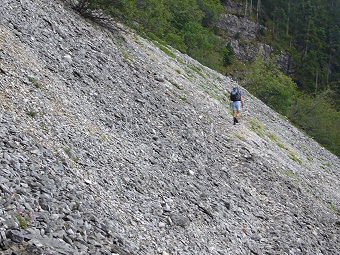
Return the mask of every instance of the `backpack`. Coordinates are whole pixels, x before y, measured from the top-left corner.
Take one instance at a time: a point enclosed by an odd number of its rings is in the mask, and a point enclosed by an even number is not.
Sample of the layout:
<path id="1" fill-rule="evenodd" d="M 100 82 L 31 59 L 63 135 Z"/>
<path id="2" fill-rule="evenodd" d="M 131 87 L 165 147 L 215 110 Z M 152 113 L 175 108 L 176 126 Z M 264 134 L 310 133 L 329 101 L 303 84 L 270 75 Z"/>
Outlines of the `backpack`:
<path id="1" fill-rule="evenodd" d="M 230 95 L 230 100 L 233 101 L 241 101 L 241 94 L 240 90 L 236 87 L 234 87 L 231 92 Z"/>

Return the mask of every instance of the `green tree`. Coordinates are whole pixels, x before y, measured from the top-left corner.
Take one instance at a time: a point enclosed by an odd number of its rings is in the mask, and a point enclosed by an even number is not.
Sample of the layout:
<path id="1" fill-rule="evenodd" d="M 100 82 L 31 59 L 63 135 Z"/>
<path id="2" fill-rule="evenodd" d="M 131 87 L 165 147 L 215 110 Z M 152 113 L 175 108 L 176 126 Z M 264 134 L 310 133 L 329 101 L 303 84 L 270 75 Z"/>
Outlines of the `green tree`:
<path id="1" fill-rule="evenodd" d="M 294 100 L 297 93 L 297 89 L 296 85 L 292 80 L 292 79 L 282 73 L 274 63 L 270 62 L 265 62 L 259 57 L 249 68 L 245 81 L 245 87 L 256 96 L 264 102 L 282 114 L 287 115 Z"/>
<path id="2" fill-rule="evenodd" d="M 208 27 L 213 26 L 223 12 L 224 10 L 224 8 L 219 0 L 197 0 L 198 5 L 201 10 L 203 11 L 204 15 L 202 22 L 203 26 Z"/>
<path id="3" fill-rule="evenodd" d="M 316 96 L 312 96 L 301 93 L 297 98 L 291 109 L 289 116 L 290 119 L 301 128 L 306 131 L 309 135 L 313 137 L 320 143 L 340 157 L 340 132 L 339 128 L 340 124 L 340 113 L 330 104 L 328 92 L 325 92 Z"/>

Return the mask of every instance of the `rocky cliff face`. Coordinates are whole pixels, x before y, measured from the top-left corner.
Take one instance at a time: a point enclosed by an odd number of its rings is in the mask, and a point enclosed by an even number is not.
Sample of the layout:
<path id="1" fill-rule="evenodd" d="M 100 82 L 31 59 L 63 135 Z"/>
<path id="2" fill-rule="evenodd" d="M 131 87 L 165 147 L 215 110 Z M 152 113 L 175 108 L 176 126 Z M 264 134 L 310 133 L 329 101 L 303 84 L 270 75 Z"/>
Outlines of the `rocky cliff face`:
<path id="1" fill-rule="evenodd" d="M 174 50 L 168 55 L 158 48 L 157 44 L 147 41 L 119 24 L 113 23 L 107 28 L 103 28 L 79 16 L 58 1 L 38 0 L 3 0 L 0 4 L 0 238 L 0 254 L 146 254 L 339 254 L 340 212 L 340 160 L 292 126 L 288 121 L 250 95 L 246 94 L 246 106 L 241 125 L 232 126 L 225 94 L 236 82 L 213 71 Z"/>
<path id="2" fill-rule="evenodd" d="M 246 62 L 253 62 L 259 55 L 265 59 L 270 57 L 274 52 L 273 48 L 268 44 L 261 42 L 260 37 L 261 31 L 266 31 L 267 28 L 255 22 L 249 17 L 244 17 L 245 5 L 231 1 L 226 1 L 225 6 L 225 14 L 221 16 L 220 20 L 217 22 L 216 27 L 222 31 L 222 36 L 232 47 L 237 59 Z M 281 52 L 277 57 L 277 64 L 283 72 L 289 75 L 293 74 L 295 71 L 294 64 L 287 52 Z"/>
<path id="3" fill-rule="evenodd" d="M 223 37 L 228 41 L 229 41 L 235 53 L 235 55 L 239 60 L 248 62 L 253 61 L 259 56 L 263 56 L 265 58 L 269 57 L 273 51 L 272 47 L 259 41 L 258 38 L 261 30 L 267 29 L 253 21 L 249 18 L 244 16 L 244 6 L 238 3 L 234 3 L 233 1 L 228 1 L 225 5 L 225 9 L 226 13 L 221 16 L 220 20 L 216 23 L 217 28 L 225 33 Z"/>

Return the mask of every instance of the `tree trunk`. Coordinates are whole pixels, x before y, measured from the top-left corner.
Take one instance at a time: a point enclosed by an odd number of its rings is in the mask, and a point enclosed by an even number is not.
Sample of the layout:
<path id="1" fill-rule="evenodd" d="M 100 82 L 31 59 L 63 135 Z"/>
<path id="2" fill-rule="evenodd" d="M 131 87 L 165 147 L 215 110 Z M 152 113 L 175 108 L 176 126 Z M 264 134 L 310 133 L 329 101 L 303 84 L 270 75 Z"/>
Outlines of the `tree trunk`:
<path id="1" fill-rule="evenodd" d="M 304 57 L 306 57 L 308 50 L 308 45 L 310 34 L 310 32 L 311 18 L 310 16 L 308 20 L 307 31 L 305 39 L 304 55 Z"/>
<path id="2" fill-rule="evenodd" d="M 249 0 L 246 0 L 245 8 L 245 12 L 244 16 L 246 17 L 247 15 L 248 1 Z"/>
<path id="3" fill-rule="evenodd" d="M 291 4 L 291 0 L 288 0 L 288 6 L 287 17 L 286 32 L 286 36 L 290 35 L 289 34 L 289 30 L 290 16 Z"/>
<path id="4" fill-rule="evenodd" d="M 329 91 L 330 87 L 329 80 L 330 73 L 331 59 L 331 54 L 330 52 L 329 56 L 327 68 L 326 83 L 327 88 Z"/>
<path id="5" fill-rule="evenodd" d="M 261 6 L 261 0 L 258 0 L 257 2 L 256 17 L 257 22 L 259 22 L 259 13 Z"/>
<path id="6" fill-rule="evenodd" d="M 315 95 L 317 95 L 318 85 L 318 70 L 316 70 L 315 86 Z"/>

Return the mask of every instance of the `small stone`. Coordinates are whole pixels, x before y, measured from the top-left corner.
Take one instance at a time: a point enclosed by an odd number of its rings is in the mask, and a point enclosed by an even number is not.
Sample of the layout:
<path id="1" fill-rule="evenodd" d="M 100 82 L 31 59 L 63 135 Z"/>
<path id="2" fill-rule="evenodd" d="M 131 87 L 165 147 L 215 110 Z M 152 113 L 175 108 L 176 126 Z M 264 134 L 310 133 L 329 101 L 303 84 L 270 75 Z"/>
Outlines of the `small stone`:
<path id="1" fill-rule="evenodd" d="M 72 57 L 68 54 L 64 56 L 64 59 L 69 63 L 73 62 L 72 61 Z"/>
<path id="2" fill-rule="evenodd" d="M 189 175 L 194 176 L 195 174 L 195 172 L 191 170 L 188 171 Z"/>
<path id="3" fill-rule="evenodd" d="M 170 205 L 169 207 L 168 203 L 164 203 L 163 207 L 163 211 L 166 212 L 170 212 L 171 210 Z"/>
<path id="4" fill-rule="evenodd" d="M 1 230 L 0 233 L 0 238 L 3 240 L 7 239 L 6 238 L 6 234 L 4 230 Z"/>
<path id="5" fill-rule="evenodd" d="M 13 242 L 20 243 L 24 241 L 24 237 L 21 233 L 20 231 L 14 230 L 9 230 L 6 234 L 7 238 L 11 239 Z"/>
<path id="6" fill-rule="evenodd" d="M 171 215 L 171 219 L 174 224 L 182 227 L 186 227 L 189 223 L 189 219 L 187 217 L 177 214 L 175 215 Z"/>
<path id="7" fill-rule="evenodd" d="M 35 149 L 30 151 L 32 154 L 38 155 L 39 154 L 39 150 L 38 149 Z"/>
<path id="8" fill-rule="evenodd" d="M 228 202 L 224 201 L 224 205 L 229 211 L 231 208 L 231 204 Z"/>
<path id="9" fill-rule="evenodd" d="M 160 82 L 164 82 L 166 80 L 164 78 L 157 75 L 156 77 L 155 75 L 155 80 Z"/>
<path id="10" fill-rule="evenodd" d="M 84 182 L 89 185 L 92 185 L 92 181 L 87 179 L 84 179 Z"/>
<path id="11" fill-rule="evenodd" d="M 68 235 L 74 235 L 75 234 L 73 230 L 70 228 L 71 229 L 67 229 L 66 232 Z"/>
<path id="12" fill-rule="evenodd" d="M 162 222 L 160 222 L 159 225 L 160 228 L 162 228 L 166 227 L 166 223 Z"/>

